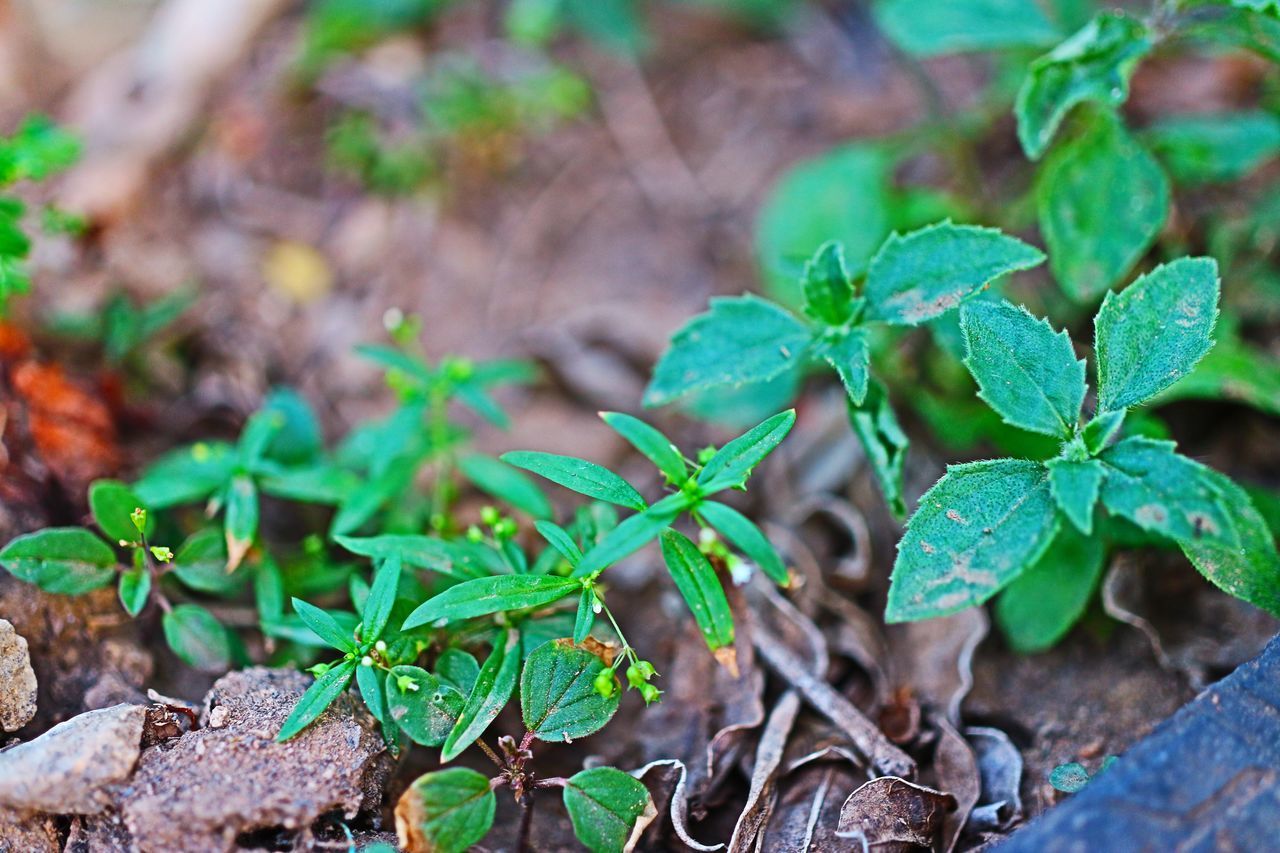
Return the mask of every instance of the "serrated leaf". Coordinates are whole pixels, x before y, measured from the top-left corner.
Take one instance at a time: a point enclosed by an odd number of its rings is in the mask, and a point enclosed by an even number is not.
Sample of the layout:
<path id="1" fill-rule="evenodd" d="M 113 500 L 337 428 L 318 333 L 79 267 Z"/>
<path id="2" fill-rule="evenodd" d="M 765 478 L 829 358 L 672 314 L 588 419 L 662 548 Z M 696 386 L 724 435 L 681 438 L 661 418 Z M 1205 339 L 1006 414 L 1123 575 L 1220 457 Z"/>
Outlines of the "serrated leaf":
<path id="1" fill-rule="evenodd" d="M 637 820 L 652 807 L 648 789 L 634 777 L 612 767 L 596 767 L 578 773 L 568 779 L 563 792 L 563 800 L 577 839 L 592 853 L 617 853 L 626 849 Z"/>
<path id="2" fill-rule="evenodd" d="M 224 485 L 234 471 L 237 458 L 231 445 L 221 442 L 201 443 L 170 452 L 148 466 L 140 480 L 134 484 L 134 492 L 149 509 L 155 510 L 205 499 Z"/>
<path id="3" fill-rule="evenodd" d="M 801 281 L 805 301 L 804 312 L 813 319 L 831 326 L 840 326 L 852 319 L 854 292 L 844 258 L 843 248 L 835 241 L 823 244 L 805 266 Z"/>
<path id="4" fill-rule="evenodd" d="M 892 234 L 872 260 L 863 289 L 867 301 L 866 318 L 892 324 L 914 326 L 936 317 L 958 306 L 962 300 L 1000 276 L 1039 265 L 1044 259 L 1043 254 L 1033 247 L 993 229 L 942 222 L 902 235 Z"/>
<path id="5" fill-rule="evenodd" d="M 541 575 L 520 574 L 478 578 L 460 583 L 433 597 L 416 608 L 405 621 L 402 630 L 408 630 L 440 620 L 456 621 L 499 612 L 545 606 L 581 589 L 581 583 L 575 579 Z"/>
<path id="6" fill-rule="evenodd" d="M 960 314 L 966 349 L 965 365 L 978 383 L 980 396 L 1010 425 L 1061 438 L 1070 438 L 1074 433 L 1086 390 L 1084 361 L 1077 359 L 1069 337 L 1065 332 L 1055 332 L 1046 320 L 1035 317 L 1023 307 L 1006 302 L 976 301 L 965 305 Z"/>
<path id="7" fill-rule="evenodd" d="M 335 649 L 346 652 L 353 652 L 358 649 L 351 632 L 343 628 L 328 612 L 305 601 L 294 597 L 292 601 L 293 608 L 301 620 L 321 641 Z"/>
<path id="8" fill-rule="evenodd" d="M 363 605 L 361 612 L 362 628 L 362 640 L 366 642 L 378 640 L 382 636 L 395 603 L 400 578 L 402 571 L 402 561 L 397 555 L 387 558 L 376 570 L 369 594 Z"/>
<path id="9" fill-rule="evenodd" d="M 480 454 L 468 454 L 458 458 L 458 465 L 464 476 L 484 492 L 503 501 L 537 519 L 547 519 L 553 516 L 553 509 L 544 494 L 532 480 L 508 464 L 494 458 Z"/>
<path id="10" fill-rule="evenodd" d="M 1113 412 L 1104 412 L 1100 413 L 1086 424 L 1081 433 L 1086 448 L 1090 454 L 1098 454 L 1116 437 L 1124 423 L 1127 410 L 1121 409 Z"/>
<path id="11" fill-rule="evenodd" d="M 506 704 L 514 690 L 519 670 L 519 633 L 513 630 L 497 633 L 492 652 L 482 667 L 473 690 L 469 695 L 457 722 L 444 743 L 441 756 L 441 762 L 449 762 L 479 738 Z"/>
<path id="12" fill-rule="evenodd" d="M 354 676 L 358 662 L 354 660 L 345 660 L 333 666 L 322 675 L 306 690 L 289 716 L 284 722 L 276 738 L 277 742 L 284 742 L 295 736 L 313 722 L 340 696 L 345 692 Z"/>
<path id="13" fill-rule="evenodd" d="M 1185 185 L 1234 181 L 1244 177 L 1270 159 L 1280 154 L 1280 117 L 1266 111 L 1246 111 L 1220 114 L 1195 114 L 1167 117 L 1157 121 L 1146 130 L 1144 136 L 1153 151 L 1166 166 L 1176 182 Z"/>
<path id="14" fill-rule="evenodd" d="M 450 648 L 442 652 L 436 662 L 435 675 L 444 683 L 455 688 L 465 697 L 471 693 L 479 676 L 480 664 L 473 655 L 458 648 Z"/>
<path id="15" fill-rule="evenodd" d="M 1127 101 L 1130 77 L 1138 63 L 1152 48 L 1152 40 L 1142 22 L 1121 12 L 1106 12 L 1099 15 L 1047 54 L 1033 62 L 1019 91 L 1015 108 L 1019 139 L 1028 157 L 1038 159 L 1049 145 L 1060 124 L 1072 107 L 1086 101 L 1094 101 L 1110 106 L 1117 106 Z"/>
<path id="16" fill-rule="evenodd" d="M 46 592 L 67 595 L 80 595 L 111 583 L 115 576 L 116 556 L 114 551 L 96 535 L 82 528 L 50 528 L 14 538 L 0 552 L 0 564 L 18 579 L 35 585 Z"/>
<path id="17" fill-rule="evenodd" d="M 1094 508 L 1098 499 L 1105 469 L 1097 459 L 1073 460 L 1059 458 L 1047 461 L 1051 493 L 1057 505 L 1077 529 L 1087 535 L 1092 533 Z"/>
<path id="18" fill-rule="evenodd" d="M 1054 152 L 1041 171 L 1035 190 L 1039 221 L 1049 252 L 1052 272 L 1066 293 L 1079 302 L 1092 300 L 1122 279 L 1151 246 L 1165 223 L 1170 203 L 1169 179 L 1150 153 L 1129 134 L 1117 116 L 1107 110 L 1093 113 L 1081 134 Z"/>
<path id="19" fill-rule="evenodd" d="M 1113 411 L 1142 403 L 1188 374 L 1211 347 L 1219 293 L 1219 283 L 1216 262 L 1209 258 L 1183 258 L 1156 268 L 1120 293 L 1108 294 L 1095 319 L 1099 411 Z"/>
<path id="20" fill-rule="evenodd" d="M 1207 579 L 1222 590 L 1275 616 L 1280 616 L 1280 559 L 1272 531 L 1247 493 L 1226 476 L 1206 468 L 1201 475 L 1218 494 L 1220 503 L 1232 519 L 1237 541 L 1232 543 L 1206 537 L 1182 540 L 1179 544 L 1187 558 Z"/>
<path id="21" fill-rule="evenodd" d="M 236 475 L 230 482 L 227 489 L 224 526 L 228 558 L 227 569 L 232 571 L 240 564 L 256 537 L 259 519 L 259 503 L 257 489 L 252 479 L 246 475 Z"/>
<path id="22" fill-rule="evenodd" d="M 663 498 L 648 509 L 626 519 L 601 539 L 595 547 L 586 552 L 582 560 L 574 570 L 573 577 L 578 578 L 589 576 L 604 569 L 643 547 L 666 529 L 689 504 L 689 499 L 681 492 Z"/>
<path id="23" fill-rule="evenodd" d="M 530 653 L 525 662 L 520 684 L 520 697 L 523 720 L 527 730 L 543 741 L 567 743 L 594 733 L 603 727 L 617 711 L 620 701 L 620 691 L 604 698 L 595 690 L 594 681 L 597 675 L 606 669 L 599 656 L 563 640 L 553 640 L 540 646 Z"/>
<path id="24" fill-rule="evenodd" d="M 442 745 L 460 717 L 466 700 L 461 692 L 420 667 L 402 665 L 391 668 L 385 681 L 385 700 L 390 718 L 416 743 L 434 748 Z M 413 685 L 401 687 L 402 678 L 409 678 Z"/>
<path id="25" fill-rule="evenodd" d="M 230 667 L 232 660 L 232 646 L 227 630 L 206 608 L 191 604 L 181 604 L 166 612 L 162 619 L 162 627 L 166 641 L 170 648 L 179 658 L 192 667 L 203 672 L 222 673 Z"/>
<path id="26" fill-rule="evenodd" d="M 144 567 L 137 567 L 121 573 L 118 584 L 118 595 L 122 605 L 130 616 L 136 617 L 146 604 L 152 587 L 152 577 L 149 571 Z"/>
<path id="27" fill-rule="evenodd" d="M 728 442 L 708 460 L 698 475 L 697 484 L 704 493 L 708 494 L 745 484 L 754 468 L 784 439 L 794 424 L 796 416 L 795 409 L 789 409 L 767 419 L 740 436 Z"/>
<path id="28" fill-rule="evenodd" d="M 777 305 L 751 295 L 711 299 L 709 311 L 694 318 L 673 335 L 669 347 L 656 364 L 644 397 L 645 406 L 665 405 L 688 394 L 713 388 L 764 382 L 797 368 L 804 363 L 813 332 L 807 325 Z"/>
<path id="29" fill-rule="evenodd" d="M 1062 525 L 1057 536 L 1041 558 L 1030 568 L 1018 576 L 1001 592 L 994 609 L 996 620 L 1010 646 L 1019 653 L 1030 654 L 1048 650 L 1064 636 L 1084 613 L 1105 567 L 1106 545 L 1103 538 L 1082 534 L 1072 525 Z"/>
<path id="30" fill-rule="evenodd" d="M 580 458 L 536 451 L 514 451 L 502 454 L 502 461 L 540 476 L 571 490 L 595 499 L 638 510 L 646 509 L 647 504 L 643 497 L 623 478 L 602 466 Z"/>
<path id="31" fill-rule="evenodd" d="M 907 513 L 903 494 L 903 477 L 906 453 L 909 442 L 897 419 L 885 389 L 878 381 L 872 380 L 868 386 L 868 392 L 862 404 L 856 405 L 850 400 L 847 407 L 851 428 L 861 443 L 876 479 L 893 515 L 900 520 Z"/>
<path id="32" fill-rule="evenodd" d="M 405 565 L 431 570 L 445 576 L 463 580 L 487 576 L 494 567 L 493 560 L 486 560 L 486 552 L 462 542 L 453 542 L 423 535 L 407 534 L 385 534 L 379 536 L 367 537 L 335 536 L 335 542 L 353 553 L 375 560 L 384 560 L 399 556 Z"/>
<path id="33" fill-rule="evenodd" d="M 865 335 L 859 330 L 849 330 L 837 334 L 824 336 L 814 349 L 815 356 L 823 360 L 836 371 L 851 402 L 856 405 L 862 404 L 866 396 L 869 378 L 870 355 Z"/>
<path id="34" fill-rule="evenodd" d="M 786 567 L 779 555 L 762 531 L 748 518 L 730 506 L 713 501 L 707 500 L 699 504 L 698 512 L 704 520 L 757 565 L 773 582 L 786 586 L 789 580 Z"/>
<path id="35" fill-rule="evenodd" d="M 652 462 L 667 478 L 668 482 L 675 484 L 682 484 L 688 476 L 688 469 L 682 455 L 676 446 L 661 432 L 645 422 L 626 414 L 615 412 L 605 412 L 600 414 L 605 423 L 620 435 L 638 451 Z"/>
<path id="36" fill-rule="evenodd" d="M 1050 492 L 1047 470 L 1038 463 L 1023 460 L 1001 459 L 949 466 L 946 475 L 924 495 L 899 544 L 891 581 L 886 619 L 890 622 L 903 622 L 946 615 L 986 601 L 1040 558 L 1057 530 L 1057 509 Z"/>
<path id="37" fill-rule="evenodd" d="M 1108 510 L 1126 518 L 1144 529 L 1156 532 L 1180 542 L 1212 540 L 1231 545 L 1238 541 L 1234 524 L 1212 470 L 1175 452 L 1173 442 L 1138 437 L 1126 439 L 1104 451 L 1099 457 L 1106 467 L 1100 498 Z"/>
<path id="38" fill-rule="evenodd" d="M 922 4 L 916 0 L 881 0 L 872 6 L 877 22 L 893 42 L 910 54 L 921 57 L 1011 48 L 1042 47 L 1054 44 L 1062 35 L 1035 0 L 952 0 Z"/>
<path id="39" fill-rule="evenodd" d="M 663 557 L 672 578 L 694 617 L 705 641 L 712 651 L 732 645 L 735 639 L 732 613 L 719 578 L 711 564 L 692 541 L 678 531 L 665 530 L 661 538 Z"/>
<path id="40" fill-rule="evenodd" d="M 420 776 L 402 797 L 396 808 L 397 826 L 401 828 L 408 849 L 444 853 L 462 853 L 485 837 L 492 825 L 496 808 L 496 799 L 488 779 L 476 771 L 465 768 L 450 768 Z"/>
<path id="41" fill-rule="evenodd" d="M 124 484 L 113 480 L 98 480 L 89 485 L 88 500 L 91 512 L 100 529 L 113 542 L 121 541 L 134 542 L 140 540 L 140 534 L 131 517 L 134 510 L 146 507 L 133 491 Z M 147 535 L 152 535 L 155 526 L 153 514 L 149 513 L 144 527 Z"/>

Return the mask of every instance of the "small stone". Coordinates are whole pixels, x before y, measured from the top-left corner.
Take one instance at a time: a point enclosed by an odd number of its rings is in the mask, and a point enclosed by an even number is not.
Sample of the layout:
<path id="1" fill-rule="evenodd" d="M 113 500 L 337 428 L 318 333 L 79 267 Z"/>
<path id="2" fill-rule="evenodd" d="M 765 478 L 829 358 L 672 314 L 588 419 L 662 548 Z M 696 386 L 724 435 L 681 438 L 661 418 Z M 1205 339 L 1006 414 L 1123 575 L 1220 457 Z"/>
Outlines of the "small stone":
<path id="1" fill-rule="evenodd" d="M 217 729 L 225 727 L 227 723 L 229 712 L 226 707 L 221 705 L 214 708 L 210 711 L 208 725 L 212 728 Z"/>
<path id="2" fill-rule="evenodd" d="M 7 732 L 16 731 L 32 719 L 37 709 L 37 680 L 31 664 L 27 641 L 18 633 L 10 622 L 0 618 L 0 728 Z"/>

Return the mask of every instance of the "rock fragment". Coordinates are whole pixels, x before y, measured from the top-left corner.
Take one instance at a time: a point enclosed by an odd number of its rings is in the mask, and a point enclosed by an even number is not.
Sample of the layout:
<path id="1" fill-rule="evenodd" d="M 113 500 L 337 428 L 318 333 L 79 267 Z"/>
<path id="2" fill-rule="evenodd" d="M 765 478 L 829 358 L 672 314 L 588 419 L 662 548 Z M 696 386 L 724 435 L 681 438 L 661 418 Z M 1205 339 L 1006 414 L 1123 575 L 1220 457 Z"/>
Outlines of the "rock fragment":
<path id="1" fill-rule="evenodd" d="M 10 622 L 0 618 L 0 729 L 6 732 L 12 732 L 24 726 L 35 715 L 37 708 L 37 680 L 31 664 L 27 641 L 18 633 Z"/>

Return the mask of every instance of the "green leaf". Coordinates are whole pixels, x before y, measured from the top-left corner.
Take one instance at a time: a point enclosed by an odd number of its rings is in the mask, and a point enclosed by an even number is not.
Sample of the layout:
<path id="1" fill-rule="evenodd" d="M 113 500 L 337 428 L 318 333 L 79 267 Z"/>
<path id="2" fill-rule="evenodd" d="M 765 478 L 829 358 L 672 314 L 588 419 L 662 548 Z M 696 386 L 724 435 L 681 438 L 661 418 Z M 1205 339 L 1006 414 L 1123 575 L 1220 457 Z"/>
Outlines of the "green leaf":
<path id="1" fill-rule="evenodd" d="M 821 246 L 805 266 L 801 281 L 805 301 L 804 312 L 813 319 L 831 326 L 842 326 L 854 317 L 854 292 L 845 261 L 842 247 L 836 242 L 827 242 Z"/>
<path id="2" fill-rule="evenodd" d="M 944 221 L 904 235 L 892 234 L 872 260 L 864 287 L 867 303 L 867 319 L 893 324 L 914 326 L 934 318 L 959 305 L 961 301 L 1002 275 L 1034 267 L 1043 262 L 1045 256 L 1040 251 L 995 229 L 957 225 Z"/>
<path id="3" fill-rule="evenodd" d="M 147 602 L 152 586 L 152 575 L 145 567 L 137 567 L 124 572 L 120 576 L 118 584 L 118 595 L 123 607 L 130 616 L 135 617 L 139 614 Z"/>
<path id="4" fill-rule="evenodd" d="M 1116 411 L 1100 413 L 1087 423 L 1081 433 L 1085 446 L 1089 453 L 1096 455 L 1104 449 L 1119 432 L 1125 420 L 1126 410 L 1121 409 Z"/>
<path id="5" fill-rule="evenodd" d="M 225 533 L 228 558 L 228 570 L 232 570 L 239 565 L 256 537 L 259 519 L 259 505 L 257 489 L 252 479 L 245 475 L 236 475 L 229 484 L 226 495 Z"/>
<path id="6" fill-rule="evenodd" d="M 543 741 L 565 743 L 596 733 L 614 716 L 620 703 L 620 691 L 604 698 L 595 690 L 594 679 L 607 668 L 599 657 L 564 640 L 553 640 L 541 645 L 528 656 L 521 676 L 520 695 L 523 720 L 527 730 Z"/>
<path id="7" fill-rule="evenodd" d="M 350 631 L 345 630 L 328 612 L 294 596 L 291 600 L 295 611 L 306 626 L 312 630 L 320 640 L 335 649 L 346 652 L 353 652 L 357 650 L 357 646 Z"/>
<path id="8" fill-rule="evenodd" d="M 697 512 L 707 523 L 714 528 L 758 566 L 775 583 L 786 586 L 789 581 L 786 566 L 762 531 L 748 518 L 730 506 L 714 501 L 706 500 L 699 504 Z"/>
<path id="9" fill-rule="evenodd" d="M 592 462 L 574 457 L 534 451 L 515 451 L 502 454 L 502 461 L 540 476 L 571 490 L 595 499 L 638 510 L 643 510 L 648 506 L 641 495 L 625 480 L 611 471 Z"/>
<path id="10" fill-rule="evenodd" d="M 139 531 L 130 517 L 135 510 L 146 506 L 124 483 L 112 480 L 97 480 L 90 485 L 88 496 L 90 509 L 99 527 L 111 541 L 135 542 L 140 540 Z M 154 516 L 149 512 L 144 528 L 148 536 L 154 532 Z"/>
<path id="11" fill-rule="evenodd" d="M 688 497 L 680 492 L 668 496 L 641 513 L 629 517 L 612 530 L 593 548 L 588 551 L 573 572 L 575 578 L 587 577 L 606 568 L 638 550 L 656 537 L 673 522 L 676 518 L 689 504 Z"/>
<path id="12" fill-rule="evenodd" d="M 476 771 L 465 768 L 450 768 L 423 775 L 416 780 L 402 798 L 396 810 L 398 819 L 406 828 L 410 849 L 429 851 L 433 853 L 462 853 L 483 839 L 492 826 L 496 807 L 496 799 L 488 779 Z"/>
<path id="13" fill-rule="evenodd" d="M 237 442 L 237 452 L 239 464 L 245 468 L 251 468 L 264 457 L 267 449 L 283 428 L 286 419 L 284 414 L 278 411 L 262 408 L 249 417 L 245 423 Z"/>
<path id="14" fill-rule="evenodd" d="M 1108 510 L 1130 520 L 1145 530 L 1154 531 L 1179 542 L 1213 540 L 1232 546 L 1238 541 L 1234 523 L 1212 470 L 1175 452 L 1173 442 L 1138 437 L 1126 439 L 1107 449 L 1099 457 L 1106 467 L 1100 498 Z"/>
<path id="15" fill-rule="evenodd" d="M 397 556 L 392 556 L 386 560 L 376 569 L 370 591 L 361 611 L 362 629 L 362 640 L 367 643 L 381 638 L 395 602 L 402 569 L 402 560 Z"/>
<path id="16" fill-rule="evenodd" d="M 233 474 L 236 463 L 236 456 L 231 446 L 223 442 L 200 443 L 168 453 L 149 466 L 140 480 L 134 484 L 134 491 L 144 505 L 153 510 L 203 500 L 222 487 Z"/>
<path id="17" fill-rule="evenodd" d="M 1086 390 L 1084 361 L 1077 359 L 1067 332 L 1055 332 L 1046 320 L 1037 318 L 1024 308 L 1007 302 L 977 301 L 967 304 L 960 313 L 966 348 L 965 364 L 979 385 L 979 395 L 1010 425 L 1061 438 L 1070 438 L 1074 433 Z"/>
<path id="18" fill-rule="evenodd" d="M 318 677 L 302 696 L 293 710 L 285 721 L 276 737 L 276 742 L 284 742 L 298 734 L 315 720 L 335 701 L 345 692 L 353 677 L 358 664 L 357 660 L 345 660 L 333 666 L 322 675 Z"/>
<path id="19" fill-rule="evenodd" d="M 1028 654 L 1046 651 L 1058 642 L 1084 614 L 1105 566 L 1106 546 L 1102 538 L 1083 534 L 1071 525 L 1063 525 L 1050 546 L 1038 562 L 1020 575 L 1001 592 L 994 610 L 996 620 L 1009 644 L 1017 653 Z"/>
<path id="20" fill-rule="evenodd" d="M 465 696 L 471 694 L 480 672 L 480 665 L 474 656 L 458 648 L 450 648 L 442 652 L 436 662 L 436 675 L 444 683 L 455 688 Z"/>
<path id="21" fill-rule="evenodd" d="M 243 585 L 245 577 L 243 572 L 228 573 L 226 569 L 227 559 L 223 531 L 213 527 L 206 527 L 195 532 L 178 548 L 171 567 L 173 573 L 185 586 L 198 591 L 218 595 L 228 594 Z"/>
<path id="22" fill-rule="evenodd" d="M 0 565 L 20 580 L 34 585 L 47 592 L 66 595 L 80 595 L 111 583 L 115 576 L 116 557 L 114 551 L 96 535 L 82 528 L 50 528 L 13 538 L 0 552 Z"/>
<path id="23" fill-rule="evenodd" d="M 231 665 L 233 656 L 231 642 L 227 629 L 205 608 L 191 604 L 180 604 L 164 614 L 161 622 L 167 644 L 178 657 L 190 666 L 203 672 L 224 673 Z"/>
<path id="24" fill-rule="evenodd" d="M 1206 537 L 1182 540 L 1179 544 L 1190 562 L 1211 582 L 1222 590 L 1275 616 L 1280 616 L 1280 559 L 1272 532 L 1247 493 L 1226 476 L 1206 468 L 1201 475 L 1218 493 L 1220 503 L 1233 521 L 1237 540 L 1234 544 Z"/>
<path id="25" fill-rule="evenodd" d="M 1034 0 L 951 0 L 923 4 L 915 0 L 880 0 L 873 8 L 877 22 L 892 41 L 909 54 L 922 57 L 998 49 L 1049 46 L 1061 39 L 1061 34 Z"/>
<path id="26" fill-rule="evenodd" d="M 278 418 L 279 426 L 265 448 L 264 455 L 274 460 L 292 466 L 303 465 L 316 460 L 323 450 L 323 434 L 318 418 L 309 403 L 294 388 L 278 387 L 271 391 L 263 402 L 262 411 L 270 413 Z"/>
<path id="27" fill-rule="evenodd" d="M 1219 283 L 1216 263 L 1211 258 L 1183 258 L 1156 268 L 1120 293 L 1109 293 L 1095 319 L 1099 411 L 1113 411 L 1142 403 L 1189 373 L 1212 345 L 1212 332 L 1217 313 Z"/>
<path id="28" fill-rule="evenodd" d="M 775 304 L 751 295 L 731 298 L 719 297 L 710 299 L 710 311 L 695 317 L 673 335 L 669 347 L 656 364 L 644 397 L 644 405 L 652 407 L 667 404 L 687 394 L 723 386 L 733 387 L 770 380 L 804 364 L 813 333 L 806 324 Z"/>
<path id="29" fill-rule="evenodd" d="M 596 595 L 593 588 L 587 586 L 581 593 L 575 617 L 573 640 L 575 644 L 582 644 L 589 635 L 594 623 L 595 615 Z"/>
<path id="30" fill-rule="evenodd" d="M 1090 780 L 1090 775 L 1084 766 L 1076 762 L 1071 762 L 1054 767 L 1049 776 L 1050 783 L 1053 788 L 1064 793 L 1076 793 L 1084 789 Z"/>
<path id="31" fill-rule="evenodd" d="M 299 468 L 286 468 L 273 463 L 259 463 L 257 469 L 259 486 L 264 493 L 287 500 L 326 505 L 337 505 L 343 503 L 354 489 L 360 486 L 360 479 L 350 472 L 327 464 L 315 464 Z"/>
<path id="32" fill-rule="evenodd" d="M 563 800 L 577 838 L 591 853 L 616 853 L 626 849 L 637 820 L 652 807 L 649 792 L 643 784 L 628 774 L 611 767 L 596 767 L 578 773 L 568 779 L 563 792 Z"/>
<path id="33" fill-rule="evenodd" d="M 947 615 L 984 602 L 1041 558 L 1057 530 L 1057 509 L 1051 495 L 1046 468 L 1037 463 L 1023 460 L 1001 459 L 949 466 L 946 475 L 924 495 L 899 544 L 891 581 L 886 619 L 890 622 L 904 622 Z"/>
<path id="34" fill-rule="evenodd" d="M 1094 101 L 1110 106 L 1117 106 L 1127 101 L 1130 77 L 1138 63 L 1152 48 L 1153 43 L 1144 23 L 1121 12 L 1107 12 L 1097 16 L 1076 33 L 1032 63 L 1018 94 L 1015 110 L 1019 139 L 1028 157 L 1038 159 L 1047 148 L 1062 121 L 1073 106 L 1086 101 Z"/>
<path id="35" fill-rule="evenodd" d="M 697 478 L 697 484 L 704 494 L 708 494 L 745 484 L 754 469 L 786 436 L 794 424 L 796 416 L 795 409 L 789 409 L 767 419 L 740 436 L 726 443 L 703 467 Z"/>
<path id="36" fill-rule="evenodd" d="M 905 458 L 909 442 L 897 419 L 885 389 L 879 381 L 870 381 L 866 398 L 859 406 L 848 400 L 848 412 L 851 428 L 861 443 L 876 479 L 893 515 L 900 519 L 907 515 L 903 494 L 903 478 Z"/>
<path id="37" fill-rule="evenodd" d="M 1195 114 L 1167 117 L 1156 122 L 1147 129 L 1145 137 L 1154 152 L 1166 166 L 1177 183 L 1187 185 L 1235 181 L 1244 177 L 1280 152 L 1280 117 L 1263 110 L 1218 114 Z"/>
<path id="38" fill-rule="evenodd" d="M 484 492 L 509 504 L 536 519 L 547 519 L 553 516 L 553 509 L 545 496 L 534 482 L 509 464 L 482 454 L 468 454 L 458 458 L 458 466 L 464 476 Z"/>
<path id="39" fill-rule="evenodd" d="M 866 336 L 859 330 L 842 330 L 841 332 L 824 336 L 815 347 L 814 354 L 833 368 L 838 374 L 850 400 L 855 405 L 863 404 L 866 396 L 869 379 L 870 356 Z"/>
<path id="40" fill-rule="evenodd" d="M 1196 41 L 1205 41 L 1214 46 L 1250 50 L 1274 63 L 1280 63 L 1280 19 L 1273 15 L 1261 14 L 1249 9 L 1219 7 L 1212 16 L 1187 16 L 1180 28 L 1180 35 Z"/>
<path id="41" fill-rule="evenodd" d="M 486 553 L 483 549 L 469 547 L 469 543 L 448 541 L 423 535 L 405 534 L 386 534 L 372 537 L 335 536 L 335 542 L 353 553 L 378 561 L 398 557 L 406 565 L 427 569 L 448 577 L 464 580 L 487 576 L 493 567 L 492 562 L 485 559 Z"/>
<path id="42" fill-rule="evenodd" d="M 664 560 L 679 591 L 689 607 L 709 648 L 713 651 L 734 644 L 734 629 L 731 610 L 715 569 L 692 541 L 678 531 L 666 530 L 662 535 L 661 541 Z"/>
<path id="43" fill-rule="evenodd" d="M 581 588 L 581 583 L 574 579 L 540 575 L 523 574 L 519 575 L 504 575 L 469 580 L 453 586 L 418 606 L 405 621 L 403 631 L 443 619 L 453 621 L 499 612 L 545 606 L 573 593 Z"/>
<path id="44" fill-rule="evenodd" d="M 1046 462 L 1049 473 L 1050 490 L 1057 505 L 1077 529 L 1087 535 L 1092 533 L 1094 508 L 1097 502 L 1105 470 L 1104 466 L 1097 459 L 1073 460 L 1058 458 Z"/>
<path id="45" fill-rule="evenodd" d="M 519 670 L 519 632 L 508 630 L 497 634 L 492 652 L 482 667 L 473 690 L 469 695 L 457 722 L 444 743 L 440 760 L 445 763 L 453 759 L 479 738 L 506 704 L 514 690 Z"/>
<path id="46" fill-rule="evenodd" d="M 569 562 L 570 566 L 576 566 L 583 556 L 581 549 L 569 534 L 562 528 L 552 522 L 539 520 L 535 524 L 535 528 L 546 541 Z"/>
<path id="47" fill-rule="evenodd" d="M 1153 244 L 1167 218 L 1170 202 L 1169 180 L 1152 155 L 1127 132 L 1118 116 L 1105 110 L 1092 113 L 1081 134 L 1054 152 L 1041 171 L 1035 190 L 1039 221 L 1049 251 L 1051 269 L 1065 292 L 1079 302 L 1092 300 L 1122 279 Z"/>
<path id="48" fill-rule="evenodd" d="M 676 446 L 663 433 L 646 423 L 632 416 L 616 412 L 605 412 L 600 414 L 605 423 L 619 434 L 638 451 L 652 462 L 666 477 L 669 483 L 681 484 L 688 478 L 689 472 L 682 455 Z"/>
<path id="49" fill-rule="evenodd" d="M 373 666 L 359 665 L 356 670 L 356 681 L 363 702 L 370 713 L 380 724 L 384 739 L 393 755 L 398 753 L 401 741 L 395 721 L 391 719 L 386 701 L 385 672 Z"/>
<path id="50" fill-rule="evenodd" d="M 1280 416 L 1280 361 L 1264 350 L 1245 343 L 1235 329 L 1223 328 L 1232 324 L 1225 323 L 1226 315 L 1221 315 L 1215 330 L 1216 342 L 1194 370 L 1158 395 L 1153 402 L 1159 404 L 1182 399 L 1206 399 L 1231 401 L 1248 405 L 1273 416 Z"/>
<path id="51" fill-rule="evenodd" d="M 415 666 L 400 665 L 392 668 L 386 678 L 385 697 L 390 717 L 415 743 L 434 748 L 442 745 L 460 717 L 466 700 L 463 694 L 425 670 Z M 410 680 L 402 686 L 402 679 Z"/>

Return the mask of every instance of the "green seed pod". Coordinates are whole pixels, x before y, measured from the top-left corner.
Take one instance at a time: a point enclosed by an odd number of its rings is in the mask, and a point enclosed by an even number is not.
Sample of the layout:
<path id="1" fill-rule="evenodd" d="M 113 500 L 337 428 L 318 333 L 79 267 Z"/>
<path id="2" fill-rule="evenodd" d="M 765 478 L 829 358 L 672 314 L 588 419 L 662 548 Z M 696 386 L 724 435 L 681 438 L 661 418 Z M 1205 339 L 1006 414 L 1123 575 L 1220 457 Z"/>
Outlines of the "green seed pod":
<path id="1" fill-rule="evenodd" d="M 639 667 L 633 664 L 629 666 L 626 671 L 626 677 L 628 682 L 632 688 L 639 688 L 647 682 Z"/>
<path id="2" fill-rule="evenodd" d="M 644 683 L 639 689 L 640 693 L 647 706 L 659 701 L 662 694 L 662 691 L 652 684 Z"/>
<path id="3" fill-rule="evenodd" d="M 639 660 L 635 665 L 644 680 L 648 681 L 656 675 L 656 670 L 651 662 L 644 660 Z"/>
<path id="4" fill-rule="evenodd" d="M 604 698 L 609 698 L 614 695 L 616 688 L 616 683 L 612 671 L 608 670 L 604 670 L 595 677 L 593 685 L 596 692 Z"/>

